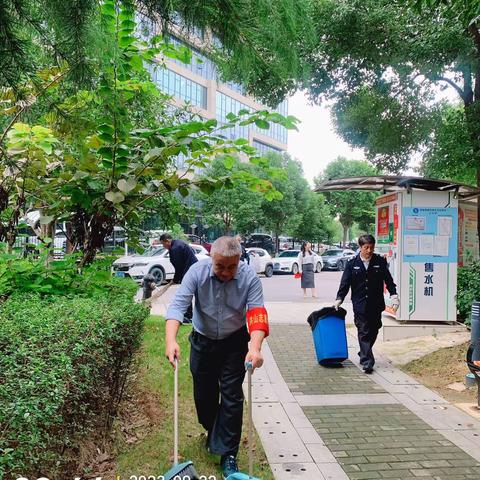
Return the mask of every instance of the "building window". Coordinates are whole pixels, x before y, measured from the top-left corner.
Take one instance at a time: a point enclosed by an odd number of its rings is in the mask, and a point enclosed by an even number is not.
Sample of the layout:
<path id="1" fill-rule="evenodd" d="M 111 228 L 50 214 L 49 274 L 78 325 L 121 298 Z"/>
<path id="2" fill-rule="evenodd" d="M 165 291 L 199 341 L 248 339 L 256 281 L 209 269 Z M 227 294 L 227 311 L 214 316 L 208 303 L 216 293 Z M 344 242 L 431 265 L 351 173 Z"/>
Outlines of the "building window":
<path id="1" fill-rule="evenodd" d="M 160 90 L 181 100 L 189 102 L 193 105 L 206 109 L 207 107 L 207 88 L 166 68 L 159 66 L 147 66 L 147 67 L 151 74 L 153 80 L 158 86 Z"/>
<path id="2" fill-rule="evenodd" d="M 282 150 L 255 139 L 253 141 L 253 145 L 261 155 L 264 155 L 269 152 L 281 153 L 283 152 Z"/>
<path id="3" fill-rule="evenodd" d="M 249 129 L 253 127 L 253 130 L 278 141 L 284 144 L 287 144 L 287 128 L 275 123 L 270 123 L 270 129 L 260 129 L 254 125 L 242 126 L 238 125 L 225 131 L 225 135 L 229 138 L 248 138 L 249 134 Z M 229 112 L 236 114 L 242 109 L 253 110 L 246 105 L 223 93 L 216 91 L 216 117 L 220 122 L 225 123 L 228 121 L 226 116 Z M 286 114 L 286 102 L 282 102 L 276 111 L 280 108 L 279 113 Z"/>
<path id="4" fill-rule="evenodd" d="M 217 72 L 215 64 L 207 57 L 201 53 L 201 52 L 190 45 L 171 35 L 167 37 L 168 41 L 177 47 L 184 46 L 191 50 L 192 56 L 189 64 L 176 59 L 169 59 L 169 61 L 174 63 L 208 80 L 216 80 Z"/>

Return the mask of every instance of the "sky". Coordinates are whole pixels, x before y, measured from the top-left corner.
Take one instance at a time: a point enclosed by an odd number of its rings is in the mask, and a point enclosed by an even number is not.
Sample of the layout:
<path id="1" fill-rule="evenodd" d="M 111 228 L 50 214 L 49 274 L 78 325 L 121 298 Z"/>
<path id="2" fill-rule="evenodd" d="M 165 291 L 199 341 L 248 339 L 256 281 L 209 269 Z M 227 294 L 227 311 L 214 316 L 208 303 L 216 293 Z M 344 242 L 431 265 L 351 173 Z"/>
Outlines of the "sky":
<path id="1" fill-rule="evenodd" d="M 306 179 L 313 185 L 313 179 L 333 160 L 340 155 L 350 159 L 364 159 L 363 149 L 353 149 L 336 134 L 330 116 L 330 111 L 328 107 L 311 105 L 304 93 L 298 92 L 289 99 L 289 114 L 298 118 L 301 122 L 298 126 L 298 131 L 288 130 L 288 152 L 302 163 Z"/>

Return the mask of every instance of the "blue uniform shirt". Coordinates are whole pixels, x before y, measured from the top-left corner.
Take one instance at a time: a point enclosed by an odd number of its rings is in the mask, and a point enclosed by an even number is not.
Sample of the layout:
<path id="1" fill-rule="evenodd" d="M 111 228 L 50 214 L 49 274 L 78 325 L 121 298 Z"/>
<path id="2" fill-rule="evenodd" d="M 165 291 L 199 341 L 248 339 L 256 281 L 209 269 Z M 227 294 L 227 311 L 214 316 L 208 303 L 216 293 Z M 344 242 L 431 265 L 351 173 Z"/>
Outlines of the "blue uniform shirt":
<path id="1" fill-rule="evenodd" d="M 238 269 L 233 279 L 227 282 L 222 282 L 215 276 L 211 259 L 205 259 L 191 266 L 183 279 L 181 285 L 168 309 L 166 317 L 169 320 L 175 320 L 182 322 L 186 311 L 191 302 L 193 296 L 195 296 L 195 301 L 192 321 L 194 329 L 201 334 L 211 339 L 221 339 L 225 338 L 242 327 L 246 324 L 246 310 L 251 308 L 264 306 L 263 293 L 261 282 L 256 273 L 244 262 L 239 262 Z"/>

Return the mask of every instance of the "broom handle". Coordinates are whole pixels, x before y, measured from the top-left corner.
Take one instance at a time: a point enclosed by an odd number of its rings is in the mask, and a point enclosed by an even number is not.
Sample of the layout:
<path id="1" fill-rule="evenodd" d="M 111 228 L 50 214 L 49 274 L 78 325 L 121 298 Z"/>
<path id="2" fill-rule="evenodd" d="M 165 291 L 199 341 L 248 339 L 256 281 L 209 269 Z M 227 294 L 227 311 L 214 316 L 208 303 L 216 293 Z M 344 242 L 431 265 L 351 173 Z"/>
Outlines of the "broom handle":
<path id="1" fill-rule="evenodd" d="M 252 405 L 252 378 L 251 380 L 253 366 L 251 362 L 247 362 L 246 367 L 247 367 L 248 387 L 248 398 L 247 396 L 248 404 L 248 467 L 249 477 L 253 477 L 253 428 Z"/>
<path id="2" fill-rule="evenodd" d="M 178 465 L 178 361 L 175 357 L 174 380 L 174 454 L 173 461 L 174 465 Z"/>

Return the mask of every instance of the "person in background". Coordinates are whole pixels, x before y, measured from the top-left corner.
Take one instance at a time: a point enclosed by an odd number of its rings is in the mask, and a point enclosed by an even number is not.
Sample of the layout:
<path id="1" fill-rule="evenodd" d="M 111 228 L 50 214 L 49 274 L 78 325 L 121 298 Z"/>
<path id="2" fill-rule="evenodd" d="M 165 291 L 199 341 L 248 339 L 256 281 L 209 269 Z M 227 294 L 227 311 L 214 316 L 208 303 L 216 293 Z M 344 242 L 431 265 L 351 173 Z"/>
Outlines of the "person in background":
<path id="1" fill-rule="evenodd" d="M 165 233 L 160 236 L 160 241 L 164 248 L 169 249 L 169 258 L 175 270 L 174 276 L 172 282 L 176 284 L 181 284 L 184 277 L 190 267 L 198 261 L 192 248 L 188 244 L 181 240 L 175 239 L 169 233 Z M 182 324 L 191 324 L 193 311 L 191 302 L 185 313 L 185 317 Z"/>
<path id="2" fill-rule="evenodd" d="M 238 234 L 237 234 L 235 238 L 239 243 L 241 247 L 242 251 L 241 255 L 240 260 L 243 261 L 248 264 L 250 263 L 250 256 L 245 247 L 245 239 L 242 235 Z"/>
<path id="3" fill-rule="evenodd" d="M 297 259 L 299 267 L 299 271 L 301 274 L 301 287 L 304 293 L 304 298 L 308 297 L 307 296 L 307 289 L 311 289 L 312 297 L 317 298 L 317 294 L 316 294 L 314 277 L 316 264 L 316 257 L 313 251 L 312 251 L 310 242 L 303 242 L 300 252 Z"/>
<path id="4" fill-rule="evenodd" d="M 395 311 L 399 306 L 399 299 L 393 279 L 388 268 L 387 262 L 384 257 L 374 253 L 375 245 L 375 238 L 371 235 L 361 235 L 358 240 L 359 247 L 359 253 L 347 262 L 334 305 L 337 309 L 343 302 L 350 288 L 354 314 L 354 320 L 358 333 L 360 363 L 367 374 L 372 373 L 375 360 L 373 353 L 373 347 L 382 324 L 381 317 L 385 308 L 384 295 L 384 286 L 385 284 L 392 300 L 392 307 Z"/>
<path id="5" fill-rule="evenodd" d="M 180 360 L 180 348 L 176 339 L 181 320 L 187 307 L 195 295 L 195 305 L 193 319 L 193 330 L 190 336 L 190 369 L 193 377 L 194 399 L 199 422 L 207 431 L 207 448 L 210 453 L 220 455 L 223 479 L 238 471 L 237 458 L 241 436 L 244 398 L 242 388 L 245 375 L 245 364 L 250 361 L 254 369 L 261 367 L 263 363 L 261 348 L 263 340 L 269 333 L 268 316 L 265 308 L 261 280 L 245 262 L 240 262 L 241 250 L 239 243 L 235 238 L 223 236 L 217 239 L 212 245 L 210 258 L 202 260 L 191 267 L 168 309 L 166 317 L 166 356 L 175 369 L 175 359 Z"/>

